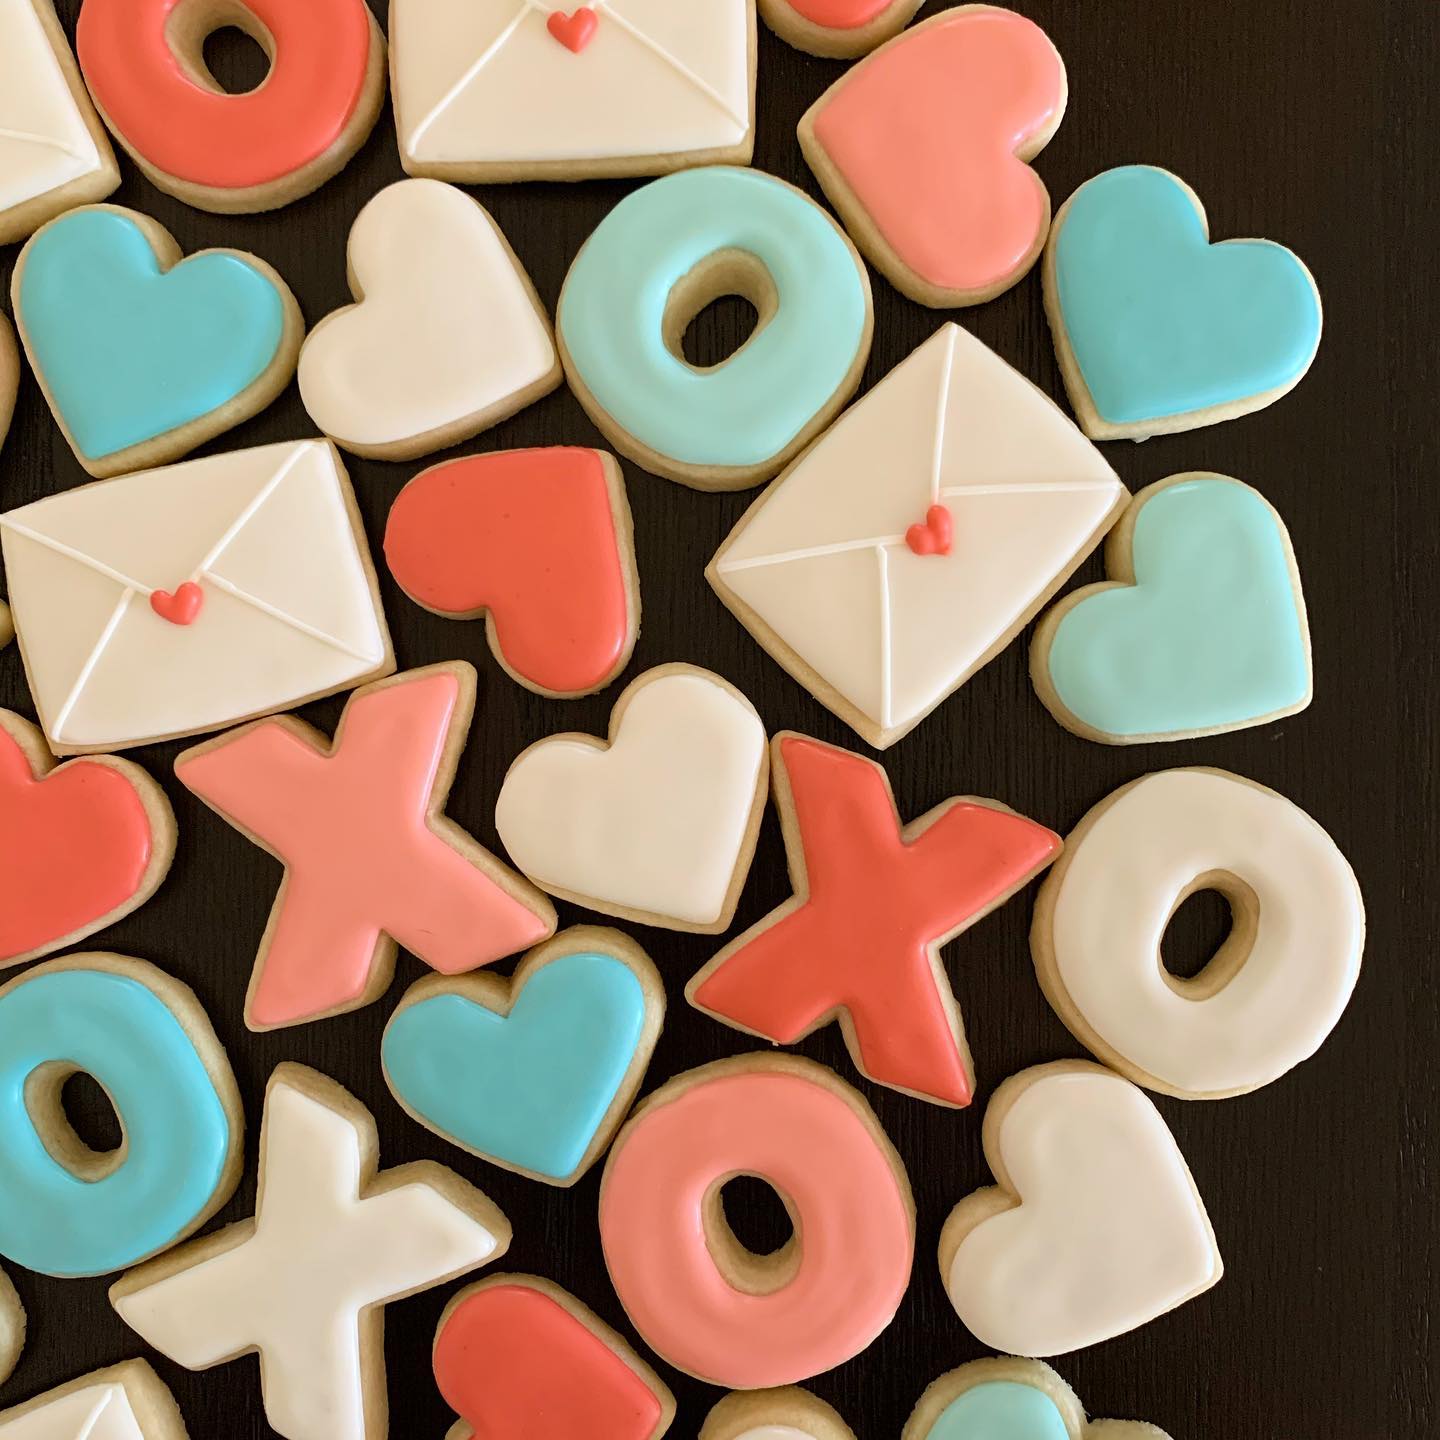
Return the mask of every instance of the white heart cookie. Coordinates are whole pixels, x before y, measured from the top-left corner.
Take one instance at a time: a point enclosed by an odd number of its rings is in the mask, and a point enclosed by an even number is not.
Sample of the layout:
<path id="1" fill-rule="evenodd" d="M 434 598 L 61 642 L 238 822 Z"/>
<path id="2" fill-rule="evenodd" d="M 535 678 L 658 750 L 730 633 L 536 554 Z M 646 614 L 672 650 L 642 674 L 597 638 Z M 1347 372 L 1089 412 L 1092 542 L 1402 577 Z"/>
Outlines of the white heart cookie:
<path id="1" fill-rule="evenodd" d="M 686 931 L 717 934 L 728 926 L 752 856 L 768 777 L 768 756 L 764 726 L 748 700 L 720 677 L 690 665 L 674 664 L 647 671 L 626 690 L 612 712 L 609 745 L 587 735 L 560 735 L 533 744 L 512 763 L 498 797 L 495 826 L 516 865 L 549 893 L 607 914 Z"/>
<path id="2" fill-rule="evenodd" d="M 1034 1067 L 1001 1084 L 983 1121 L 983 1149 L 1000 1185 L 970 1194 L 952 1211 L 940 1238 L 940 1269 L 950 1299 L 963 1322 L 985 1345 L 1017 1355 L 1039 1357 L 1067 1353 L 1131 1331 L 1212 1287 L 1224 1271 L 1207 1214 L 1179 1149 L 1154 1104 L 1133 1084 L 1095 1064 L 1068 1061 Z"/>
<path id="3" fill-rule="evenodd" d="M 300 354 L 298 377 L 303 404 L 316 424 L 341 446 L 358 454 L 396 460 L 418 457 L 469 438 L 554 389 L 562 378 L 550 323 L 522 266 L 488 213 L 462 191 L 436 180 L 396 182 L 374 197 L 355 220 L 348 246 L 350 284 L 358 303 L 330 315 L 312 330 Z"/>

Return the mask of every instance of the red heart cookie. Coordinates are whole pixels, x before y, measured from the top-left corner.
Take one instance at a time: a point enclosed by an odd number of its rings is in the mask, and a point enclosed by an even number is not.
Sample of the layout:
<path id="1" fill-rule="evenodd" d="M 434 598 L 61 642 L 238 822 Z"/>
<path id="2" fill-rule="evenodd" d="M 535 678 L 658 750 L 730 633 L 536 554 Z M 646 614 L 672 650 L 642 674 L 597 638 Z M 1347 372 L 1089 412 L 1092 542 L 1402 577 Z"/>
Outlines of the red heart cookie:
<path id="1" fill-rule="evenodd" d="M 547 1282 L 520 1275 L 483 1282 L 462 1293 L 443 1316 L 434 1346 L 434 1371 L 442 1395 L 479 1440 L 649 1440 L 664 1431 L 674 1413 L 674 1402 L 667 1389 L 612 1331 L 570 1296 Z"/>
<path id="2" fill-rule="evenodd" d="M 543 695 L 566 696 L 590 693 L 608 684 L 629 660 L 640 618 L 630 514 L 618 465 L 610 456 L 594 450 L 560 447 L 494 453 L 448 462 L 421 473 L 399 493 L 390 512 L 384 546 L 388 567 L 404 591 L 421 606 L 446 616 L 471 619 L 486 613 L 492 652 L 514 679 Z"/>
<path id="3" fill-rule="evenodd" d="M 66 946 L 128 914 L 151 896 L 168 870 L 174 846 L 174 817 L 162 791 L 149 776 L 132 763 L 107 756 L 76 760 L 54 768 L 39 731 L 12 712 L 0 711 L 0 966 L 18 963 Z"/>
<path id="4" fill-rule="evenodd" d="M 847 73 L 818 100 L 801 122 L 800 139 L 808 162 L 862 250 L 901 291 L 922 303 L 939 307 L 979 303 L 1010 287 L 1029 270 L 1043 247 L 1051 216 L 1048 192 L 1028 163 L 1052 137 L 1064 114 L 1067 92 L 1064 64 L 1043 30 L 1022 16 L 988 6 L 967 6 L 945 12 L 897 37 Z"/>
<path id="5" fill-rule="evenodd" d="M 573 53 L 579 54 L 589 43 L 595 34 L 598 24 L 598 16 L 592 7 L 581 7 L 568 16 L 561 10 L 551 11 L 547 21 L 547 28 L 552 36 Z"/>

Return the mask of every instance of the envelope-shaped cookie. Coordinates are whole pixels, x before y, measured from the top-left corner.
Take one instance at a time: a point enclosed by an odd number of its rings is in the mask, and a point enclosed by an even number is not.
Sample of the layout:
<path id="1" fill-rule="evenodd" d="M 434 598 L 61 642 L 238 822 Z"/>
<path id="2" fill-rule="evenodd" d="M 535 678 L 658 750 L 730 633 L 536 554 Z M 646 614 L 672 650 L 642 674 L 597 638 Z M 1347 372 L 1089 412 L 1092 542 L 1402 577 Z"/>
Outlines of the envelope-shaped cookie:
<path id="1" fill-rule="evenodd" d="M 392 672 L 395 664 L 349 482 L 335 450 L 326 442 L 301 442 L 244 450 L 84 486 L 0 515 L 0 535 L 16 628 L 42 728 L 56 754 L 112 749 L 202 732 L 293 706 Z"/>
<path id="2" fill-rule="evenodd" d="M 706 575 L 724 602 L 786 669 L 877 749 L 895 742 L 1009 643 L 1096 544 L 1118 516 L 1128 494 L 1101 455 L 1049 398 L 966 331 L 948 323 L 851 409 L 755 502 L 711 562 Z"/>
<path id="3" fill-rule="evenodd" d="M 755 0 L 570 0 L 559 6 L 547 0 L 391 0 L 392 88 L 402 161 L 408 173 L 475 183 L 545 177 L 659 174 L 694 163 L 748 163 L 754 145 Z"/>
<path id="4" fill-rule="evenodd" d="M 129 1361 L 70 1382 L 25 1403 L 0 1412 L 0 1440 L 185 1440 L 185 1426 L 169 1390 L 145 1361 Z"/>

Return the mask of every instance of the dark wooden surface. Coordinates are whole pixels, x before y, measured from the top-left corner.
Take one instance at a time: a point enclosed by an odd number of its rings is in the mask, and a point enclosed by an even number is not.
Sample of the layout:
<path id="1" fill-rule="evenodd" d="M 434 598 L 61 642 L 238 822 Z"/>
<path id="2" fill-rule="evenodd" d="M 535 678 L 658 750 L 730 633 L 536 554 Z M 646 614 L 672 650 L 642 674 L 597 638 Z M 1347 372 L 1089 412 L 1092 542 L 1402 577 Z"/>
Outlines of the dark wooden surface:
<path id="1" fill-rule="evenodd" d="M 1139 1332 L 1058 1361 L 1094 1413 L 1150 1419 L 1181 1440 L 1404 1440 L 1433 1434 L 1436 1054 L 1434 847 L 1437 557 L 1433 255 L 1436 29 L 1433 0 L 1370 5 L 1254 0 L 1016 0 L 1051 33 L 1070 69 L 1070 113 L 1038 165 L 1057 204 L 1088 176 L 1136 160 L 1171 167 L 1203 196 L 1217 237 L 1267 235 L 1291 245 L 1315 270 L 1326 304 L 1326 337 L 1310 378 L 1270 411 L 1221 427 L 1106 451 L 1132 490 L 1180 469 L 1215 469 L 1255 484 L 1286 517 L 1300 562 L 1314 636 L 1316 701 L 1304 714 L 1256 731 L 1185 744 L 1111 750 L 1068 736 L 1037 703 L 1018 642 L 884 758 L 904 814 L 914 815 L 956 792 L 994 796 L 1064 832 L 1114 786 L 1175 763 L 1225 766 L 1284 792 L 1315 816 L 1354 862 L 1366 894 L 1371 930 L 1364 971 L 1348 1014 L 1318 1057 L 1258 1095 L 1209 1105 L 1160 1100 L 1206 1199 L 1227 1267 L 1219 1287 Z M 516 1241 L 503 1266 L 550 1276 L 625 1329 L 602 1263 L 595 1221 L 599 1168 L 570 1192 L 532 1184 L 456 1152 L 403 1116 L 380 1079 L 378 1040 L 393 1001 L 423 967 L 404 955 L 390 996 L 352 1016 L 258 1037 L 242 1027 L 242 997 L 279 868 L 173 782 L 171 745 L 135 752 L 169 789 L 181 826 L 175 869 L 156 899 L 97 942 L 157 962 L 196 988 L 228 1048 L 250 1114 L 247 1175 L 223 1220 L 250 1214 L 260 1094 L 278 1060 L 301 1059 L 342 1081 L 375 1110 L 387 1165 L 431 1155 L 481 1185 L 513 1219 Z M 924 1385 L 982 1350 L 949 1308 L 933 1258 L 940 1225 L 954 1201 L 989 1178 L 978 1143 L 983 1103 L 999 1080 L 1029 1064 L 1082 1053 L 1043 1001 L 1028 958 L 1028 895 L 968 932 L 947 954 L 975 1052 L 982 1093 L 969 1113 L 947 1112 L 861 1083 L 908 1164 L 920 1208 L 914 1281 L 896 1322 L 865 1355 L 812 1383 L 867 1440 L 894 1436 Z M 719 671 L 752 697 L 771 731 L 789 726 L 859 749 L 860 742 L 782 673 L 726 613 L 701 578 L 704 564 L 752 496 L 699 495 L 627 467 L 646 614 L 629 678 L 660 661 L 691 660 Z M 361 204 L 400 173 L 389 109 L 361 155 L 320 193 L 270 216 L 225 218 L 196 212 L 157 193 L 127 160 L 117 200 L 160 218 L 186 250 L 225 244 L 255 250 L 285 274 L 312 323 L 346 300 L 344 239 Z M 602 732 L 619 687 L 582 702 L 545 702 L 510 682 L 489 658 L 482 630 L 423 613 L 381 577 L 401 665 L 465 656 L 481 670 L 480 704 L 450 813 L 493 846 L 493 803 L 508 760 L 531 740 L 563 728 Z M 107 1307 L 104 1281 L 56 1281 L 18 1273 L 32 1341 L 0 1405 L 145 1349 Z M 481 189 L 552 312 L 570 258 L 627 184 Z M 795 145 L 795 121 L 842 67 L 802 56 L 761 32 L 758 165 L 818 194 Z M 444 1291 L 391 1308 L 386 1344 L 396 1440 L 439 1438 L 451 1420 L 429 1377 L 428 1353 Z M 671 1011 L 646 1085 L 751 1044 L 685 1006 L 680 987 L 715 944 L 664 932 L 640 933 L 670 983 Z M 29 376 L 0 463 L 0 498 L 8 508 L 83 480 Z M 254 1358 L 199 1376 L 160 1361 L 197 1440 L 266 1436 Z M 961 322 L 1053 394 L 1061 393 L 1035 275 Z M 491 432 L 472 448 L 597 441 L 578 404 L 563 390 Z M 877 280 L 873 384 L 941 323 Z M 769 815 L 736 925 L 750 924 L 788 892 L 778 830 Z M 314 434 L 293 387 L 270 410 L 209 448 L 244 446 Z M 422 465 L 350 464 L 374 543 L 393 495 Z M 718 1392 L 661 1368 L 681 1402 L 674 1434 L 690 1438 Z M 773 1207 L 751 1189 L 736 1197 L 737 1228 L 756 1243 L 778 1240 Z M 1201 906 L 1177 923 L 1175 966 L 1195 965 L 1218 917 Z M 0 655 L 0 702 L 32 715 L 16 652 Z M 701 319 L 702 345 L 736 343 L 738 306 Z M 212 51 L 226 81 L 258 77 L 251 58 L 223 43 Z M 802 1048 L 857 1081 L 833 1029 Z M 306 712 L 328 730 L 341 709 L 334 700 Z M 13 248 L 0 254 L 6 301 Z"/>

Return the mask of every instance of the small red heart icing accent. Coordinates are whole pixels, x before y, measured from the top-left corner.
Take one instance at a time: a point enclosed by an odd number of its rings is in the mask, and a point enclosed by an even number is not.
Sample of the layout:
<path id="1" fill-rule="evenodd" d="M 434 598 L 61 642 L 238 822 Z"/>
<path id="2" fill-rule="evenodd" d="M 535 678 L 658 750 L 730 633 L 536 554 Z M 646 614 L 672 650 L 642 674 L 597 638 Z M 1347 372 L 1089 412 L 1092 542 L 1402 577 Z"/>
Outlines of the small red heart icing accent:
<path id="1" fill-rule="evenodd" d="M 924 522 L 910 525 L 906 532 L 906 543 L 912 552 L 920 556 L 949 554 L 953 538 L 953 520 L 950 512 L 944 505 L 936 504 L 929 507 Z"/>
<path id="2" fill-rule="evenodd" d="M 598 27 L 598 16 L 591 7 L 581 7 L 568 16 L 561 10 L 551 11 L 547 21 L 547 27 L 553 38 L 577 55 L 589 44 Z"/>
<path id="3" fill-rule="evenodd" d="M 192 581 L 185 581 L 173 593 L 158 589 L 150 595 L 150 605 L 154 612 L 169 623 L 180 626 L 189 626 L 197 617 L 203 605 L 204 595 L 199 585 Z"/>

